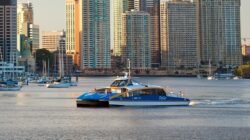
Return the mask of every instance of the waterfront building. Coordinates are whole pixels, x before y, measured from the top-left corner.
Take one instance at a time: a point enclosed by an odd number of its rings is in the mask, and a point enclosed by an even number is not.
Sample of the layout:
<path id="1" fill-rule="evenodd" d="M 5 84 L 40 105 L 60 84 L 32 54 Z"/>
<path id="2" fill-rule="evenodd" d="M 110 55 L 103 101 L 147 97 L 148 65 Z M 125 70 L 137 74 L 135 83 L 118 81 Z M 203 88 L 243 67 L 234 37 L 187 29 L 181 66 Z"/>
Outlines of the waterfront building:
<path id="1" fill-rule="evenodd" d="M 16 76 L 20 76 L 25 74 L 25 67 L 23 66 L 17 66 L 12 63 L 9 63 L 0 61 L 0 78 L 12 78 Z"/>
<path id="2" fill-rule="evenodd" d="M 80 58 L 81 48 L 82 26 L 82 0 L 66 0 L 66 52 L 67 54 L 72 56 L 73 58 L 74 64 L 80 66 L 81 61 Z"/>
<path id="3" fill-rule="evenodd" d="M 160 67 L 161 61 L 160 44 L 160 0 L 135 0 L 134 3 L 135 9 L 139 11 L 144 11 L 149 13 L 150 14 L 151 32 L 150 34 L 151 38 L 151 42 L 150 40 L 151 46 L 151 61 L 152 67 Z"/>
<path id="4" fill-rule="evenodd" d="M 111 13 L 111 47 L 113 50 L 113 55 L 116 56 L 121 56 L 121 24 L 122 20 L 121 16 L 123 12 L 129 11 L 133 9 L 134 9 L 134 0 L 111 0 L 111 9 L 110 7 Z"/>
<path id="5" fill-rule="evenodd" d="M 161 43 L 162 63 L 162 67 L 172 68 L 179 67 L 196 67 L 198 58 L 197 53 L 197 46 L 198 38 L 197 34 L 196 11 L 196 7 L 195 3 L 188 1 L 184 1 L 180 0 L 178 1 L 167 1 L 161 2 L 160 12 L 161 18 Z"/>
<path id="6" fill-rule="evenodd" d="M 199 11 L 198 19 L 199 17 L 200 31 L 200 44 L 201 59 L 203 63 L 208 63 L 210 59 L 213 65 L 239 65 L 242 63 L 241 46 L 241 40 L 240 17 L 240 7 L 241 5 L 240 0 L 197 0 L 197 6 Z"/>
<path id="7" fill-rule="evenodd" d="M 81 65 L 81 69 L 107 69 L 111 68 L 110 37 L 110 0 L 100 0 L 96 1 L 92 0 L 83 0 L 82 7 L 82 25 L 83 29 L 82 32 L 82 36 L 81 61 L 82 59 Z"/>
<path id="8" fill-rule="evenodd" d="M 1 0 L 0 3 L 0 53 L 1 59 L 0 61 L 3 61 L 8 63 L 12 63 L 16 64 L 16 58 L 17 40 L 17 16 L 16 12 L 17 12 L 16 2 L 17 4 L 16 0 Z"/>
<path id="9" fill-rule="evenodd" d="M 132 69 L 149 69 L 151 68 L 151 64 L 150 43 L 150 14 L 147 13 L 142 11 L 132 10 L 133 11 L 128 11 L 122 14 L 122 43 L 121 41 L 122 47 L 122 60 L 125 64 L 127 61 L 127 59 L 130 59 Z"/>
<path id="10" fill-rule="evenodd" d="M 63 31 L 51 31 L 49 32 L 42 32 L 42 48 L 49 50 L 51 52 L 53 52 L 57 50 L 59 40 L 61 39 L 61 35 L 62 36 L 66 33 Z"/>

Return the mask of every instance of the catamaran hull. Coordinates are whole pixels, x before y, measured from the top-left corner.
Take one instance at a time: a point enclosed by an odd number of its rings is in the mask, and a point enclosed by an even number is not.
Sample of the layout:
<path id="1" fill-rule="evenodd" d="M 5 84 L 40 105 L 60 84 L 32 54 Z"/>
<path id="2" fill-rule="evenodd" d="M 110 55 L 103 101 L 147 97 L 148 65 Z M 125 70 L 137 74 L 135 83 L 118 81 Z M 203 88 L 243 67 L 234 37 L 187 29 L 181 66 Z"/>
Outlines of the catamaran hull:
<path id="1" fill-rule="evenodd" d="M 49 88 L 69 88 L 71 86 L 68 84 L 47 84 L 46 87 Z"/>
<path id="2" fill-rule="evenodd" d="M 168 101 L 164 102 L 150 101 L 109 101 L 109 105 L 114 106 L 189 106 L 190 101 Z"/>
<path id="3" fill-rule="evenodd" d="M 107 101 L 100 101 L 88 100 L 85 100 L 81 101 L 77 101 L 77 107 L 109 107 L 109 102 Z"/>

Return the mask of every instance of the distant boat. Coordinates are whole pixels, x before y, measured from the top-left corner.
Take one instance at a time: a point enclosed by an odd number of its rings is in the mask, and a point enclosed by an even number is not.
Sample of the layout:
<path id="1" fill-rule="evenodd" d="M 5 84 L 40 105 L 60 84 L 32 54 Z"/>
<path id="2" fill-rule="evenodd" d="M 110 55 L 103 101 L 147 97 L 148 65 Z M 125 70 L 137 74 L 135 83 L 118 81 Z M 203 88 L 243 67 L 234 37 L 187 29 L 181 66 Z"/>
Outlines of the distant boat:
<path id="1" fill-rule="evenodd" d="M 21 90 L 21 86 L 20 86 L 17 84 L 11 84 L 4 82 L 0 82 L 0 91 L 20 91 Z"/>
<path id="2" fill-rule="evenodd" d="M 55 82 L 51 84 L 46 84 L 46 87 L 49 88 L 68 88 L 72 85 L 69 83 Z"/>

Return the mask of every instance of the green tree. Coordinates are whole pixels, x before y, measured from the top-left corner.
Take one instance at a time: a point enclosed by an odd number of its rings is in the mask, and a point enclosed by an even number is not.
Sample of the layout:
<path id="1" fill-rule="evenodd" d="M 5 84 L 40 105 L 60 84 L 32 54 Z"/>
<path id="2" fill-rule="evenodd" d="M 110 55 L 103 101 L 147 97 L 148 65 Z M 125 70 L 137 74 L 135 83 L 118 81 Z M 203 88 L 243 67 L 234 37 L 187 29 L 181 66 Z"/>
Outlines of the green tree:
<path id="1" fill-rule="evenodd" d="M 242 76 L 244 78 L 250 78 L 250 64 L 246 65 L 242 65 L 240 66 L 236 69 L 235 74 L 238 76 Z"/>
<path id="2" fill-rule="evenodd" d="M 36 68 L 37 72 L 42 72 L 43 70 L 43 61 L 46 61 L 47 65 L 49 60 L 51 70 L 54 62 L 53 61 L 53 53 L 52 53 L 46 49 L 37 49 L 35 54 L 36 62 Z"/>

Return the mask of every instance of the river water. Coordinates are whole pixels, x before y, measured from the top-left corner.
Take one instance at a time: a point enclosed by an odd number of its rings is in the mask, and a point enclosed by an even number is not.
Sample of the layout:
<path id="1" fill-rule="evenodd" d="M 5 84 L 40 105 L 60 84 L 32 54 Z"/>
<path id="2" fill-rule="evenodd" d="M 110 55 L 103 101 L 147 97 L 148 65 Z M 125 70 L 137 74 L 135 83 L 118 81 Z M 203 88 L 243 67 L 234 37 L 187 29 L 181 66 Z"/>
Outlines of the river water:
<path id="1" fill-rule="evenodd" d="M 42 140 L 46 139 L 51 140 L 86 140 L 168 140 L 250 140 L 250 80 L 228 80 L 208 81 L 204 79 L 188 78 L 150 77 L 136 78 L 139 81 L 156 85 L 160 85 L 184 93 L 186 97 L 192 99 L 191 106 L 187 107 L 122 107 L 100 108 L 76 108 L 75 100 L 82 92 L 90 90 L 94 88 L 108 86 L 115 77 L 86 77 L 80 79 L 79 86 L 66 89 L 48 89 L 44 87 L 33 84 L 23 87 L 21 91 L 17 92 L 0 92 L 0 140 L 31 140 L 35 139 Z"/>

